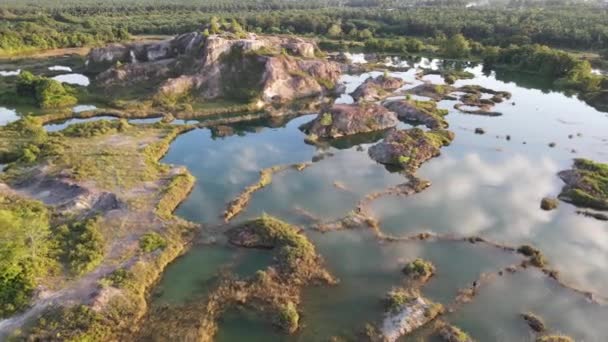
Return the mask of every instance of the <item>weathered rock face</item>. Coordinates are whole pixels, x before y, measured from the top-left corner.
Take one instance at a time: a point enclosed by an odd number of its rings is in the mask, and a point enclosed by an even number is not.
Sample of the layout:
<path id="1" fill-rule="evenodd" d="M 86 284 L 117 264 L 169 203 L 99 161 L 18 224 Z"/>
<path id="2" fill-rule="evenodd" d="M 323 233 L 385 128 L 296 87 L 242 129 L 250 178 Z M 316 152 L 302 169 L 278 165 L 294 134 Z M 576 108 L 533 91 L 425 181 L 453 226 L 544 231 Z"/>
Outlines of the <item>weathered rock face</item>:
<path id="1" fill-rule="evenodd" d="M 436 102 L 432 101 L 400 100 L 396 100 L 392 101 L 384 102 L 384 106 L 398 115 L 399 119 L 407 122 L 416 124 L 420 123 L 431 129 L 443 128 L 447 128 L 448 124 L 444 117 L 449 112 L 446 110 L 438 109 Z"/>
<path id="2" fill-rule="evenodd" d="M 97 76 L 97 84 L 107 87 L 116 86 L 145 81 L 159 83 L 157 96 L 177 96 L 187 92 L 205 99 L 211 99 L 220 97 L 246 101 L 259 98 L 266 102 L 286 102 L 302 98 L 321 95 L 333 89 L 341 73 L 339 64 L 315 57 L 316 47 L 314 43 L 300 38 L 248 35 L 244 38 L 235 38 L 225 35 L 214 35 L 205 37 L 197 33 L 189 33 L 170 40 L 152 44 L 115 45 L 93 50 L 89 56 L 88 65 L 92 68 L 102 65 L 114 65 L 120 61 L 123 65 L 113 67 Z"/>
<path id="3" fill-rule="evenodd" d="M 404 169 L 411 170 L 418 168 L 424 162 L 440 154 L 440 147 L 449 145 L 454 138 L 454 133 L 444 130 L 433 130 L 426 132 L 417 128 L 405 130 L 397 130 L 392 132 L 381 142 L 371 147 L 368 151 L 371 158 L 382 164 L 393 165 L 403 167 Z"/>
<path id="4" fill-rule="evenodd" d="M 92 72 L 103 70 L 114 65 L 118 62 L 122 64 L 146 62 L 152 62 L 164 59 L 176 58 L 179 55 L 188 54 L 195 55 L 200 53 L 204 38 L 198 31 L 177 36 L 174 39 L 150 43 L 118 44 L 113 44 L 100 48 L 92 49 L 88 56 L 87 63 L 87 68 Z"/>
<path id="5" fill-rule="evenodd" d="M 380 105 L 368 103 L 369 104 L 352 104 L 354 105 L 339 104 L 332 106 L 329 111 L 321 114 L 311 122 L 301 127 L 307 134 L 314 135 L 320 138 L 334 138 L 361 133 L 365 133 L 382 130 L 394 127 L 398 124 L 398 120 L 395 114 Z"/>
<path id="6" fill-rule="evenodd" d="M 138 63 L 123 65 L 125 66 L 111 68 L 99 74 L 95 80 L 98 85 L 105 86 L 111 86 L 118 83 L 125 85 L 134 84 L 146 81 L 146 80 L 155 79 L 167 78 L 173 75 L 173 67 L 174 59 L 167 59 L 154 62 Z"/>
<path id="7" fill-rule="evenodd" d="M 351 95 L 357 102 L 364 101 L 377 101 L 389 96 L 391 92 L 401 88 L 405 83 L 402 79 L 388 76 L 381 75 L 375 78 L 370 77 L 354 91 Z"/>
<path id="8" fill-rule="evenodd" d="M 392 298 L 387 299 L 391 301 L 389 309 L 386 313 L 380 331 L 382 336 L 382 340 L 388 342 L 394 342 L 402 336 L 406 335 L 421 327 L 436 318 L 443 310 L 442 306 L 431 301 L 423 296 L 416 290 L 400 290 L 394 290 L 388 295 Z"/>

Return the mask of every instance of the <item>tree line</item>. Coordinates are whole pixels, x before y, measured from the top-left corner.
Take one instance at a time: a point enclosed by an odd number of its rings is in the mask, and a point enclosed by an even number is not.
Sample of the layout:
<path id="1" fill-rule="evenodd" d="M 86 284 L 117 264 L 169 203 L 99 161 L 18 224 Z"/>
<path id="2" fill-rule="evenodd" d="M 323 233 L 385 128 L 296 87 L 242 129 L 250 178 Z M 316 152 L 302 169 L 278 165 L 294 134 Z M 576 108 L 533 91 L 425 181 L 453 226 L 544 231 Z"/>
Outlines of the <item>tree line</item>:
<path id="1" fill-rule="evenodd" d="M 26 2 L 9 2 L 0 8 L 0 51 L 4 53 L 37 48 L 74 47 L 107 43 L 126 39 L 129 34 L 177 34 L 199 29 L 214 16 L 227 20 L 236 19 L 246 30 L 268 33 L 289 33 L 332 37 L 338 39 L 352 39 L 363 41 L 371 38 L 420 37 L 452 36 L 458 34 L 486 45 L 506 46 L 511 45 L 542 44 L 561 48 L 599 50 L 608 49 L 608 12 L 606 8 L 586 5 L 569 5 L 540 8 L 532 7 L 492 7 L 466 8 L 462 6 L 447 7 L 442 5 L 404 7 L 391 7 L 391 2 L 361 2 L 335 0 L 279 1 L 254 1 L 184 0 L 170 4 L 147 0 L 96 2 L 85 0 L 69 0 L 55 6 L 46 1 Z"/>

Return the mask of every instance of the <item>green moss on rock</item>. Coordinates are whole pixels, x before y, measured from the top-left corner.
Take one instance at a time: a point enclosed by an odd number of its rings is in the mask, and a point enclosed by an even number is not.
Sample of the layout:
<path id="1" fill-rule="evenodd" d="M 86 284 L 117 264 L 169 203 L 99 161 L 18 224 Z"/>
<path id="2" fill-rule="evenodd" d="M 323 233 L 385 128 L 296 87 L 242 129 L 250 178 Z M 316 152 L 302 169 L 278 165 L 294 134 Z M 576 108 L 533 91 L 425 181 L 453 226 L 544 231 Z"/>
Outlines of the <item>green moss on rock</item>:
<path id="1" fill-rule="evenodd" d="M 599 210 L 608 210 L 608 164 L 600 163 L 585 159 L 576 159 L 574 163 L 573 169 L 560 172 L 559 176 L 566 184 L 560 193 L 559 198 L 578 206 L 591 208 Z"/>
<path id="2" fill-rule="evenodd" d="M 419 258 L 418 258 L 413 261 L 406 264 L 402 271 L 406 275 L 415 279 L 425 280 L 431 277 L 435 272 L 435 266 L 429 261 Z"/>

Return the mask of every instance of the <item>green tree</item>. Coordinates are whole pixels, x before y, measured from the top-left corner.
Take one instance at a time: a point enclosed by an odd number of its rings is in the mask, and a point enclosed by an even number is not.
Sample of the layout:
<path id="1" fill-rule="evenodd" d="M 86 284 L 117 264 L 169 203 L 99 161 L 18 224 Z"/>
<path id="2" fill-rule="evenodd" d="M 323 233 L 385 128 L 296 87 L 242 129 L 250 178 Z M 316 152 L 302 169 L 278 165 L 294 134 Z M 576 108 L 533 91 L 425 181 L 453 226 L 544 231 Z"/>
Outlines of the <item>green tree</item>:
<path id="1" fill-rule="evenodd" d="M 330 37 L 334 38 L 338 38 L 342 35 L 342 31 L 341 26 L 337 24 L 334 24 L 330 26 L 327 32 L 327 35 Z"/>
<path id="2" fill-rule="evenodd" d="M 469 43 L 465 37 L 461 34 L 456 34 L 451 37 L 446 41 L 441 48 L 441 51 L 444 56 L 451 58 L 464 58 L 469 56 L 471 49 Z"/>

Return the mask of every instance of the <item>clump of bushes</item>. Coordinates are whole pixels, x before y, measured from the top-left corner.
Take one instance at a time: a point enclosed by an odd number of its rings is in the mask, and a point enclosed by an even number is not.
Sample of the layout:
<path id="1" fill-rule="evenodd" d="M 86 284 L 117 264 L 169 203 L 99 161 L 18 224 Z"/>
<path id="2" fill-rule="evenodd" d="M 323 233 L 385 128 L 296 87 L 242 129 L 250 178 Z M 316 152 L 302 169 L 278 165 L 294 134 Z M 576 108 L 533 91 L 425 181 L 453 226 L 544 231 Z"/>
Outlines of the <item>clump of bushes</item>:
<path id="1" fill-rule="evenodd" d="M 37 279 L 45 275 L 51 270 L 55 268 L 55 262 L 52 257 L 52 241 L 49 223 L 49 213 L 46 207 L 40 202 L 27 200 L 12 196 L 0 195 L 0 317 L 6 317 L 26 307 L 37 285 Z"/>
<path id="2" fill-rule="evenodd" d="M 444 341 L 449 342 L 472 342 L 473 340 L 468 334 L 459 328 L 452 325 L 446 324 L 441 327 L 438 334 L 442 337 Z"/>
<path id="3" fill-rule="evenodd" d="M 406 275 L 415 279 L 427 279 L 431 277 L 435 272 L 435 266 L 429 261 L 419 258 L 418 258 L 413 261 L 405 265 L 402 271 Z"/>
<path id="4" fill-rule="evenodd" d="M 131 272 L 124 268 L 118 268 L 107 276 L 102 279 L 101 284 L 103 286 L 107 285 L 115 287 L 120 288 L 124 287 L 133 276 Z"/>
<path id="5" fill-rule="evenodd" d="M 98 218 L 94 218 L 83 221 L 80 221 L 58 227 L 57 230 L 59 249 L 63 258 L 71 272 L 77 275 L 83 274 L 90 271 L 100 264 L 104 256 L 105 244 L 105 240 L 100 231 Z"/>
<path id="6" fill-rule="evenodd" d="M 299 324 L 299 315 L 296 307 L 294 303 L 288 300 L 287 304 L 283 305 L 279 311 L 278 311 L 276 320 L 276 324 L 280 327 L 286 332 L 290 334 L 295 332 L 298 328 Z"/>
<path id="7" fill-rule="evenodd" d="M 387 311 L 395 312 L 399 310 L 408 303 L 416 299 L 420 294 L 415 290 L 410 289 L 396 288 L 388 292 L 384 300 L 385 307 Z"/>
<path id="8" fill-rule="evenodd" d="M 101 313 L 99 313 L 84 305 L 78 305 L 71 307 L 61 307 L 53 308 L 47 311 L 38 319 L 37 323 L 29 333 L 29 338 L 36 340 L 53 340 L 57 338 L 63 341 L 100 341 L 104 340 L 109 336 L 114 325 L 106 320 Z"/>
<path id="9" fill-rule="evenodd" d="M 517 250 L 517 252 L 525 256 L 529 257 L 530 264 L 536 267 L 541 268 L 545 267 L 547 263 L 545 256 L 543 255 L 541 251 L 529 245 L 521 245 Z"/>
<path id="10" fill-rule="evenodd" d="M 159 234 L 155 232 L 150 232 L 141 236 L 139 243 L 140 248 L 145 252 L 148 253 L 156 250 L 165 248 L 167 244 L 166 239 Z"/>
<path id="11" fill-rule="evenodd" d="M 119 120 L 115 121 L 105 120 L 97 120 L 99 121 L 94 121 L 82 123 L 72 124 L 62 131 L 63 136 L 74 137 L 87 138 L 100 136 L 116 132 L 123 132 L 129 128 L 130 126 L 126 120 Z"/>
<path id="12" fill-rule="evenodd" d="M 61 108 L 67 107 L 75 105 L 78 101 L 75 95 L 75 90 L 71 87 L 55 80 L 40 76 L 36 76 L 27 71 L 22 71 L 18 77 L 17 86 L 17 95 L 25 97 L 33 97 L 39 107 L 44 109 Z"/>

